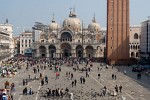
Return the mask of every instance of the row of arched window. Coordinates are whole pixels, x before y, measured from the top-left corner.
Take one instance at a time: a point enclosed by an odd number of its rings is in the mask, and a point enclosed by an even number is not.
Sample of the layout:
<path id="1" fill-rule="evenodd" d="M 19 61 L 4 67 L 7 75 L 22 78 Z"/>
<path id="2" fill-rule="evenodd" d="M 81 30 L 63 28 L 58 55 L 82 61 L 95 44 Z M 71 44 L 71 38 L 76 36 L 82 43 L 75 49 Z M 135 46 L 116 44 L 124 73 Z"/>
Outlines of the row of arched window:
<path id="1" fill-rule="evenodd" d="M 140 49 L 140 45 L 130 45 L 130 49 L 136 50 Z"/>
<path id="2" fill-rule="evenodd" d="M 139 56 L 139 52 L 131 52 L 130 57 L 133 58 L 138 58 Z"/>

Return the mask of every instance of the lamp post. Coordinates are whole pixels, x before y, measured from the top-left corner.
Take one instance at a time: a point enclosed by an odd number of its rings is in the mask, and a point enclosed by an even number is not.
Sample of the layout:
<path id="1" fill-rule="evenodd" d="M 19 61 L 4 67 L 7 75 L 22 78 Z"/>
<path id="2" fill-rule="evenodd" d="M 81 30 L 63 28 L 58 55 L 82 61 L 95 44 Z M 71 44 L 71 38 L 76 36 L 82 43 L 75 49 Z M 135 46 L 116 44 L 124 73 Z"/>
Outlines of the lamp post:
<path id="1" fill-rule="evenodd" d="M 84 53 L 83 42 L 84 37 L 83 30 L 83 20 L 82 23 L 82 31 L 81 29 L 82 35 L 82 60 L 83 58 Z"/>

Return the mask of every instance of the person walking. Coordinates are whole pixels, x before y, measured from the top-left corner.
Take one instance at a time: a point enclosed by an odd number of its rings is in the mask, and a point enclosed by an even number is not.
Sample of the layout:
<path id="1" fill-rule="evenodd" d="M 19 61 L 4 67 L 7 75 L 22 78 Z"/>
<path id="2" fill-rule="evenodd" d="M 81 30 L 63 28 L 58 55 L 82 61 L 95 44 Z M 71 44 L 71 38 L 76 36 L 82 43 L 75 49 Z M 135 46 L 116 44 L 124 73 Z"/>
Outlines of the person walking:
<path id="1" fill-rule="evenodd" d="M 61 72 L 61 67 L 59 67 L 59 72 Z"/>
<path id="2" fill-rule="evenodd" d="M 29 95 L 32 95 L 32 89 L 30 87 L 29 91 Z"/>
<path id="3" fill-rule="evenodd" d="M 100 79 L 100 72 L 98 75 L 98 79 Z"/>
<path id="4" fill-rule="evenodd" d="M 112 79 L 114 79 L 114 74 L 112 74 Z"/>
<path id="5" fill-rule="evenodd" d="M 88 72 L 87 70 L 86 73 L 86 77 L 89 77 Z"/>
<path id="6" fill-rule="evenodd" d="M 27 88 L 26 86 L 23 90 L 23 95 L 27 95 Z"/>
<path id="7" fill-rule="evenodd" d="M 72 81 L 72 88 L 74 85 L 74 81 Z"/>
<path id="8" fill-rule="evenodd" d="M 115 90 L 118 94 L 118 86 L 116 84 L 115 89 Z"/>
<path id="9" fill-rule="evenodd" d="M 60 92 L 60 96 L 63 98 L 64 93 L 63 88 L 62 88 Z"/>
<path id="10" fill-rule="evenodd" d="M 25 82 L 26 84 L 27 86 L 28 84 L 28 80 L 27 78 Z"/>
<path id="11" fill-rule="evenodd" d="M 100 68 L 99 69 L 99 65 L 97 68 L 98 68 L 98 72 Z"/>
<path id="12" fill-rule="evenodd" d="M 5 89 L 8 89 L 9 87 L 9 82 L 7 80 L 4 85 L 5 85 Z"/>
<path id="13" fill-rule="evenodd" d="M 112 65 L 111 64 L 112 68 L 112 70 L 114 66 Z"/>
<path id="14" fill-rule="evenodd" d="M 45 79 L 46 84 L 48 84 L 48 78 L 46 74 Z"/>
<path id="15" fill-rule="evenodd" d="M 73 78 L 73 73 L 71 73 L 71 81 Z"/>
<path id="16" fill-rule="evenodd" d="M 83 78 L 81 76 L 80 79 L 81 85 L 83 82 Z"/>
<path id="17" fill-rule="evenodd" d="M 44 79 L 41 79 L 41 86 L 45 85 L 44 84 Z"/>
<path id="18" fill-rule="evenodd" d="M 42 73 L 40 73 L 40 78 L 42 78 Z"/>
<path id="19" fill-rule="evenodd" d="M 65 90 L 66 94 L 70 93 L 69 92 L 69 89 L 67 87 Z"/>
<path id="20" fill-rule="evenodd" d="M 75 78 L 74 83 L 75 87 L 76 86 L 77 80 Z"/>
<path id="21" fill-rule="evenodd" d="M 68 77 L 68 72 L 66 72 L 66 77 Z"/>
<path id="22" fill-rule="evenodd" d="M 60 78 L 59 77 L 59 72 L 56 72 L 56 79 Z"/>
<path id="23" fill-rule="evenodd" d="M 120 84 L 119 89 L 120 93 L 122 93 L 122 86 Z"/>
<path id="24" fill-rule="evenodd" d="M 73 93 L 70 93 L 70 99 L 73 100 Z"/>
<path id="25" fill-rule="evenodd" d="M 25 83 L 25 79 L 23 79 L 23 86 L 24 86 L 26 82 Z"/>
<path id="26" fill-rule="evenodd" d="M 85 84 L 85 78 L 83 76 L 82 81 L 83 79 L 83 84 Z"/>
<path id="27" fill-rule="evenodd" d="M 15 92 L 15 84 L 13 83 L 12 82 L 10 92 L 13 93 L 11 92 Z"/>
<path id="28" fill-rule="evenodd" d="M 9 100 L 14 100 L 13 95 L 14 94 L 10 94 L 10 98 L 12 99 Z"/>
<path id="29" fill-rule="evenodd" d="M 114 77 L 115 81 L 117 77 L 116 76 L 115 74 Z"/>

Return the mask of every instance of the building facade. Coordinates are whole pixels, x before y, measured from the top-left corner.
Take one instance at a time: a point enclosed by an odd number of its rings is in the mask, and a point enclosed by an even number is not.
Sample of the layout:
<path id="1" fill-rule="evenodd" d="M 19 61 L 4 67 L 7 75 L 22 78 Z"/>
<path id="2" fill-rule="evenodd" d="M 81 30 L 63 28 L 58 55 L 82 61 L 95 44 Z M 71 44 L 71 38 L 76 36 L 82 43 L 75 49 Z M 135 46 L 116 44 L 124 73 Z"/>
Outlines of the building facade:
<path id="1" fill-rule="evenodd" d="M 20 54 L 28 56 L 32 56 L 32 45 L 34 41 L 34 39 L 33 32 L 29 31 L 26 31 L 24 32 L 19 35 L 20 43 Z"/>
<path id="2" fill-rule="evenodd" d="M 83 25 L 79 18 L 77 18 L 75 11 L 70 11 L 69 18 L 68 18 L 63 21 L 63 25 L 61 26 L 55 21 L 54 16 L 51 23 L 45 30 L 41 29 L 40 30 L 34 28 L 34 32 L 37 39 L 37 37 L 39 37 L 34 43 L 34 53 L 35 57 L 44 57 L 57 58 L 76 57 L 80 57 L 97 58 L 104 57 L 105 39 L 106 34 L 106 30 L 101 30 L 100 24 L 97 23 L 95 17 L 95 15 L 92 21 L 88 26 L 88 28 L 83 27 Z M 41 26 L 41 24 L 38 25 Z M 35 33 L 37 31 L 39 31 Z"/>
<path id="3" fill-rule="evenodd" d="M 141 37 L 140 44 L 141 42 L 140 49 L 141 50 L 140 53 L 141 59 L 145 60 L 149 60 L 150 58 L 150 17 L 149 19 L 141 23 Z"/>
<path id="4" fill-rule="evenodd" d="M 20 54 L 20 38 L 18 37 L 14 37 L 14 55 L 16 55 Z"/>
<path id="5" fill-rule="evenodd" d="M 130 58 L 133 58 L 140 59 L 140 43 L 141 31 L 141 27 L 139 26 L 132 26 L 134 27 L 130 27 L 130 40 L 129 44 L 130 50 Z"/>
<path id="6" fill-rule="evenodd" d="M 129 0 L 107 0 L 107 41 L 106 45 L 107 49 L 107 63 L 110 64 L 115 64 L 128 63 L 129 55 Z"/>
<path id="7" fill-rule="evenodd" d="M 5 24 L 0 24 L 0 26 L 2 30 L 6 30 L 7 34 L 9 34 L 9 49 L 11 53 L 11 56 L 13 56 L 14 50 L 14 46 L 13 33 L 13 25 L 8 23 L 3 23 Z"/>
<path id="8" fill-rule="evenodd" d="M 10 34 L 8 34 L 8 31 L 0 27 L 0 64 L 1 62 L 2 61 L 9 58 L 10 57 L 12 57 L 12 53 L 10 47 L 10 42 L 11 38 L 10 40 Z"/>

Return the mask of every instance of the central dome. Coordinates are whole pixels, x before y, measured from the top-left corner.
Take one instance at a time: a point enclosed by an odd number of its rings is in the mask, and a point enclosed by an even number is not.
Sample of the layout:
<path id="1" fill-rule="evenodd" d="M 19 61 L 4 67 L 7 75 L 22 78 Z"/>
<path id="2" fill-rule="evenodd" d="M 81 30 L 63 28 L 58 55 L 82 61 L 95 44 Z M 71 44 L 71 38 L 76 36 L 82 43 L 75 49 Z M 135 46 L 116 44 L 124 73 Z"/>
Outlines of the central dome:
<path id="1" fill-rule="evenodd" d="M 69 28 L 75 31 L 80 31 L 81 29 L 81 22 L 79 18 L 77 18 L 75 13 L 70 12 L 69 17 L 70 18 L 65 19 L 63 22 L 63 27 L 67 26 Z"/>

